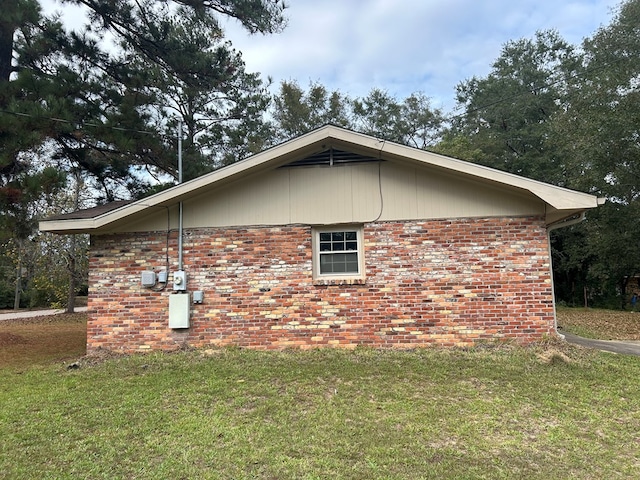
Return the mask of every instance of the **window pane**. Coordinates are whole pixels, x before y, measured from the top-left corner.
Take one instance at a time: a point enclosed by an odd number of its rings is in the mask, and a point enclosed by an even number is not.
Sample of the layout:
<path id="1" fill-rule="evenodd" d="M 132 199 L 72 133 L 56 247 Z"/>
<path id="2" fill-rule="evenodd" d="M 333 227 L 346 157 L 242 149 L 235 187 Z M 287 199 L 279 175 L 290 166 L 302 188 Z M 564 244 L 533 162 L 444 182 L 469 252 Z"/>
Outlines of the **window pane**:
<path id="1" fill-rule="evenodd" d="M 318 241 L 316 254 L 319 258 L 319 274 L 329 274 L 346 275 L 359 273 L 359 250 L 361 247 L 358 235 L 358 230 L 354 231 L 338 231 L 318 232 Z"/>
<path id="2" fill-rule="evenodd" d="M 320 274 L 335 273 L 358 273 L 358 260 L 357 253 L 338 253 L 334 254 L 320 254 Z"/>
<path id="3" fill-rule="evenodd" d="M 332 265 L 333 273 L 346 273 L 346 266 L 344 262 L 337 262 Z"/>
<path id="4" fill-rule="evenodd" d="M 345 263 L 346 259 L 346 254 L 341 253 L 339 254 L 334 254 L 332 255 L 334 264 L 339 263 Z"/>
<path id="5" fill-rule="evenodd" d="M 320 273 L 333 273 L 333 268 L 331 255 L 321 255 L 320 258 Z"/>
<path id="6" fill-rule="evenodd" d="M 350 253 L 344 255 L 345 257 L 345 271 L 357 273 L 358 271 L 358 258 L 357 253 Z"/>

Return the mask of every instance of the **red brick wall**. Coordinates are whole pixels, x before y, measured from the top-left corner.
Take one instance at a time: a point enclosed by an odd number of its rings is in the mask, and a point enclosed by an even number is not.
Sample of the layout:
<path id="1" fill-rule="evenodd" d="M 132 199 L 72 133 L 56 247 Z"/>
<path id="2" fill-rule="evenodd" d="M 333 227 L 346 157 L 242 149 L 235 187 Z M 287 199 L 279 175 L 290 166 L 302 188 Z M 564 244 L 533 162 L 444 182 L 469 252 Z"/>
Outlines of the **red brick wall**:
<path id="1" fill-rule="evenodd" d="M 204 304 L 191 306 L 191 328 L 185 331 L 168 329 L 168 298 L 172 287 L 158 293 L 140 286 L 140 273 L 147 269 L 158 271 L 165 267 L 166 233 L 93 236 L 91 244 L 88 349 L 106 348 L 111 350 L 174 349 L 183 346 L 213 346 L 234 345 L 264 349 L 272 348 L 369 345 L 377 347 L 457 346 L 471 345 L 479 340 L 512 338 L 525 343 L 555 332 L 551 280 L 545 227 L 541 218 L 489 218 L 440 221 L 378 223 L 364 225 L 366 281 L 363 285 L 314 285 L 312 279 L 311 228 L 300 226 L 186 230 L 184 237 L 184 263 L 190 291 L 204 290 Z M 171 270 L 177 269 L 176 232 L 169 238 Z"/>

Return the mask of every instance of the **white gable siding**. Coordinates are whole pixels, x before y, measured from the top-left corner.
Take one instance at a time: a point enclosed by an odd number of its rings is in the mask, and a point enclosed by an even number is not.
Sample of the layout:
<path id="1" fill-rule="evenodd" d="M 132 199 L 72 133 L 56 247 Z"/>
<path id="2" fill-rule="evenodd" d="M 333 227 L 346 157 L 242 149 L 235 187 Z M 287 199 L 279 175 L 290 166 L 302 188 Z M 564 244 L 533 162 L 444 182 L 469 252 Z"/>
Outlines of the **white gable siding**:
<path id="1" fill-rule="evenodd" d="M 215 191 L 198 196 L 184 203 L 184 224 L 185 228 L 233 226 L 304 224 L 329 224 L 370 222 L 378 219 L 384 221 L 478 217 L 544 215 L 544 203 L 534 196 L 491 187 L 485 183 L 473 182 L 459 176 L 446 174 L 437 170 L 403 166 L 391 162 L 373 163 L 334 166 L 281 168 L 228 185 Z M 156 213 L 134 224 L 121 227 L 117 231 L 166 230 L 167 221 L 166 212 L 159 208 Z M 382 191 L 383 210 L 380 217 Z"/>

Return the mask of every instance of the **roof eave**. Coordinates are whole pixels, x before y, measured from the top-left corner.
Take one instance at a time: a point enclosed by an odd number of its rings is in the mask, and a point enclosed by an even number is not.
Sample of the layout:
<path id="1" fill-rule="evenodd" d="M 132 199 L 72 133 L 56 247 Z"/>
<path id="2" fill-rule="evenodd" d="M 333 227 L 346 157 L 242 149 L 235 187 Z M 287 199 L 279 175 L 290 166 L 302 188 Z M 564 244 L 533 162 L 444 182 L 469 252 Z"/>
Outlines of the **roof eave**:
<path id="1" fill-rule="evenodd" d="M 95 223 L 94 219 L 73 219 L 71 220 L 44 220 L 39 222 L 39 230 L 43 232 L 62 234 L 78 234 L 91 233 L 95 231 Z"/>
<path id="2" fill-rule="evenodd" d="M 159 207 L 165 208 L 195 196 L 215 183 L 224 183 L 232 181 L 240 176 L 284 165 L 304 155 L 316 153 L 332 146 L 342 148 L 351 149 L 356 153 L 366 153 L 382 159 L 417 162 L 430 167 L 434 167 L 489 182 L 526 191 L 537 197 L 556 211 L 564 211 L 569 216 L 578 211 L 594 208 L 601 204 L 599 199 L 595 196 L 546 184 L 483 166 L 390 142 L 340 128 L 328 125 L 276 146 L 246 159 L 148 197 L 113 210 L 91 219 L 73 219 L 44 221 L 40 223 L 40 230 L 58 233 L 88 233 L 106 231 L 107 226 L 123 220 L 148 208 Z"/>
<path id="3" fill-rule="evenodd" d="M 278 167 L 271 162 L 277 158 L 281 159 L 276 163 L 286 164 L 292 154 L 298 154 L 302 151 L 314 152 L 320 148 L 328 137 L 322 133 L 330 126 L 323 129 L 317 130 L 257 154 L 241 162 L 235 163 L 153 195 L 126 205 L 91 219 L 44 220 L 39 223 L 40 231 L 55 233 L 97 233 L 102 228 L 114 222 L 122 220 L 147 208 L 160 207 L 164 208 L 194 196 L 213 183 L 231 179 L 241 174 L 258 169 L 263 165 L 267 164 L 271 167 Z"/>

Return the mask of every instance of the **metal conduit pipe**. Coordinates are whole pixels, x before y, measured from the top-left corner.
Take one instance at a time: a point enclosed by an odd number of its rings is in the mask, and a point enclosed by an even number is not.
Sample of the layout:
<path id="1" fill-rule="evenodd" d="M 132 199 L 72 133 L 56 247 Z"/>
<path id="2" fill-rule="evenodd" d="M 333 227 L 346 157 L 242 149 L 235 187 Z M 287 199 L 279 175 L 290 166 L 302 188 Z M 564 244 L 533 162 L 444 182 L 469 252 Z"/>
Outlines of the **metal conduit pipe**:
<path id="1" fill-rule="evenodd" d="M 180 200 L 179 207 L 179 214 L 178 237 L 178 270 L 183 271 L 183 202 Z M 178 125 L 178 182 L 180 185 L 183 181 L 182 148 L 182 120 L 179 120 Z"/>

